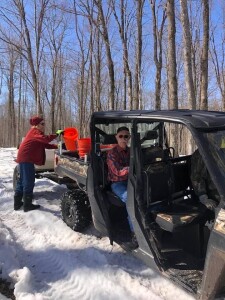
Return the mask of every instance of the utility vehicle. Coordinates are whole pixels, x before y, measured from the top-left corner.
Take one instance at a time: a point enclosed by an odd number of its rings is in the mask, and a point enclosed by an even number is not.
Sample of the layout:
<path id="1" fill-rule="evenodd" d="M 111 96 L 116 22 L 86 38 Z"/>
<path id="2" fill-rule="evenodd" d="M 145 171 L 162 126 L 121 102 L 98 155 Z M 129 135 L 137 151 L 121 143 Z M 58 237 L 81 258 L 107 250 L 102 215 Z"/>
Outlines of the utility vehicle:
<path id="1" fill-rule="evenodd" d="M 103 235 L 108 236 L 111 244 L 115 241 L 125 249 L 129 251 L 129 240 L 131 235 L 127 221 L 127 211 L 133 224 L 138 246 L 132 253 L 180 285 L 200 299 L 212 299 L 224 297 L 225 286 L 225 152 L 221 147 L 225 134 L 225 113 L 212 111 L 174 110 L 150 111 L 117 111 L 97 112 L 93 113 L 90 124 L 91 142 L 91 150 L 86 160 L 79 158 L 78 151 L 57 151 L 55 159 L 55 171 L 58 176 L 72 179 L 76 184 L 76 188 L 67 192 L 63 196 L 61 205 L 63 219 L 69 227 L 76 231 L 82 231 L 92 222 L 97 230 Z M 116 196 L 112 193 L 107 177 L 106 155 L 116 142 L 115 135 L 116 131 L 119 126 L 127 126 L 131 132 L 130 147 L 131 151 L 128 184 L 128 199 L 126 205 Z M 210 211 L 200 202 L 193 189 L 190 177 L 192 155 L 197 147 L 220 196 L 220 201 L 214 212 Z"/>

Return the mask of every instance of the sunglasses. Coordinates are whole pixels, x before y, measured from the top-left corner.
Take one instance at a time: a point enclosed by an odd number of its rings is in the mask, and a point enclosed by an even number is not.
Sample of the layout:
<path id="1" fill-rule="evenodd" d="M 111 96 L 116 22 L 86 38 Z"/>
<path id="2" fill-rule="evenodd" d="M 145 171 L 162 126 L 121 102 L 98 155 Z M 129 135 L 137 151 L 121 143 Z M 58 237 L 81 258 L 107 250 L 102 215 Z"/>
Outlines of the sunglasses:
<path id="1" fill-rule="evenodd" d="M 120 135 L 118 136 L 121 140 L 122 138 L 126 139 L 130 138 L 130 135 Z"/>
<path id="2" fill-rule="evenodd" d="M 42 123 L 39 124 L 43 126 L 46 124 L 42 122 Z"/>

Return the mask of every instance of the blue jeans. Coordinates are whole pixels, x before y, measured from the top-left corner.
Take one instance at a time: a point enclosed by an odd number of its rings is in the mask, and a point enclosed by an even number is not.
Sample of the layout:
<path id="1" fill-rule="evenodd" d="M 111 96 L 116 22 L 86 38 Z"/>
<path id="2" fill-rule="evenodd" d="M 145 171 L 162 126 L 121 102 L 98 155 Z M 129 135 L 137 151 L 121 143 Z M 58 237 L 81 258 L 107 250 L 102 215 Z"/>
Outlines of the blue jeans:
<path id="1" fill-rule="evenodd" d="M 122 181 L 120 182 L 115 182 L 111 184 L 111 188 L 114 194 L 116 194 L 125 204 L 127 200 L 127 181 Z M 128 215 L 128 220 L 130 228 L 132 232 L 134 231 L 132 223 L 130 219 L 129 214 Z"/>
<path id="2" fill-rule="evenodd" d="M 33 190 L 35 182 L 35 168 L 33 163 L 28 163 L 24 162 L 26 163 L 19 163 L 19 177 L 17 183 L 16 189 L 15 191 L 15 195 L 33 195 Z"/>

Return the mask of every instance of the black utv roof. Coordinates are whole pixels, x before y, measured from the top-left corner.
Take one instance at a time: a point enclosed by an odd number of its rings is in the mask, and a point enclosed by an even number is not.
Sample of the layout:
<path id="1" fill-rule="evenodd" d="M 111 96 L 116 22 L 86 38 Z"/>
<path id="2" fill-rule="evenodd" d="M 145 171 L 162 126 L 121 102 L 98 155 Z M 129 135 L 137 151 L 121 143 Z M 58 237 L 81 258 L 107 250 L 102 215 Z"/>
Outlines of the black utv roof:
<path id="1" fill-rule="evenodd" d="M 121 121 L 128 119 L 136 119 L 134 118 L 143 119 L 151 119 L 165 121 L 179 122 L 184 124 L 189 125 L 195 128 L 206 130 L 215 129 L 225 129 L 225 112 L 213 111 L 196 110 L 180 109 L 177 110 L 155 110 L 157 111 L 149 110 L 133 110 L 127 111 L 129 110 L 113 111 L 105 111 L 97 112 L 93 113 L 92 120 L 96 123 L 100 122 L 104 122 L 103 119 L 110 119 L 110 123 L 114 118 L 115 122 L 119 120 Z"/>

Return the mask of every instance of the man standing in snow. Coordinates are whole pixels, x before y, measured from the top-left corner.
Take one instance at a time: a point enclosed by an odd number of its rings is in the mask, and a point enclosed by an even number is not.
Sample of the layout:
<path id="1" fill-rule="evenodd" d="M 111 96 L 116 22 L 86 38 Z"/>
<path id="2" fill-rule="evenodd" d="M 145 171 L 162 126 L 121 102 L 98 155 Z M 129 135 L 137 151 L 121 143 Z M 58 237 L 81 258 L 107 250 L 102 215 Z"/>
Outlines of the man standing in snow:
<path id="1" fill-rule="evenodd" d="M 44 165 L 46 157 L 45 156 L 45 149 L 57 149 L 57 145 L 48 144 L 58 136 L 56 134 L 48 135 L 44 135 L 44 128 L 45 124 L 43 118 L 37 116 L 33 116 L 30 120 L 31 128 L 28 132 L 26 136 L 20 146 L 18 151 L 17 160 L 16 160 L 19 165 L 19 171 L 20 175 L 17 184 L 14 197 L 14 210 L 19 210 L 24 204 L 24 212 L 40 208 L 40 205 L 32 204 L 33 192 L 35 181 L 35 168 L 34 164 L 39 165 Z"/>

